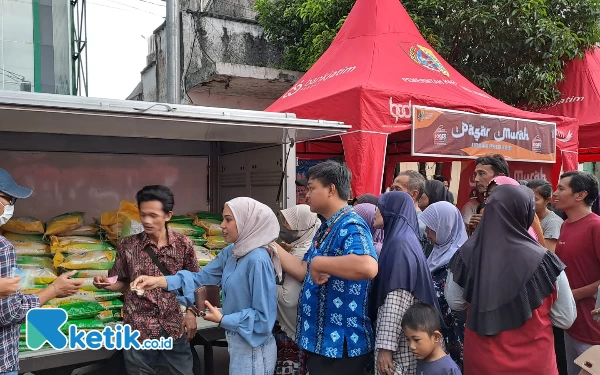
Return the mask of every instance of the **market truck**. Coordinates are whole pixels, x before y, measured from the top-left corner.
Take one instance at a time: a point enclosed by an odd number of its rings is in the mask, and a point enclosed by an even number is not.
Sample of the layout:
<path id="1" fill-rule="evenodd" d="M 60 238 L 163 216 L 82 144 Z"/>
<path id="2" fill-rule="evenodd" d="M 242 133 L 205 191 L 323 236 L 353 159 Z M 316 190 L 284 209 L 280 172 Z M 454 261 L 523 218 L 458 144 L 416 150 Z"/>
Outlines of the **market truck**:
<path id="1" fill-rule="evenodd" d="M 107 211 L 119 210 L 123 201 L 135 201 L 135 193 L 144 186 L 154 184 L 168 185 L 175 194 L 175 215 L 184 215 L 191 212 L 210 212 L 219 214 L 225 202 L 240 195 L 252 197 L 277 210 L 296 204 L 295 172 L 296 168 L 295 143 L 344 133 L 350 127 L 339 122 L 301 119 L 292 114 L 106 99 L 21 92 L 0 92 L 0 166 L 10 172 L 18 182 L 35 190 L 30 199 L 19 201 L 16 213 L 17 217 L 32 217 L 44 224 L 61 213 L 84 212 L 86 224 L 96 221 Z M 113 353 L 107 350 L 67 350 L 41 349 L 20 354 L 21 373 L 53 369 L 51 373 L 60 374 L 109 358 Z M 82 368 L 74 373 L 85 373 Z"/>

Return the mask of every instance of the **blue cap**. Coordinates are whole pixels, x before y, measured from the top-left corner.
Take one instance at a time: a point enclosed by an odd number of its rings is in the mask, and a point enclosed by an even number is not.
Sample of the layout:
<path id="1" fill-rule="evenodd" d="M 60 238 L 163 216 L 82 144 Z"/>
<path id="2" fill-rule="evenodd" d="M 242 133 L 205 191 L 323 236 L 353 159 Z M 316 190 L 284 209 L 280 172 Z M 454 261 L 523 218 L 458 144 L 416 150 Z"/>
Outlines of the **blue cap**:
<path id="1" fill-rule="evenodd" d="M 5 169 L 0 168 L 0 191 L 12 197 L 20 199 L 24 199 L 30 197 L 33 192 L 32 190 L 21 186 L 17 184 L 9 173 Z"/>

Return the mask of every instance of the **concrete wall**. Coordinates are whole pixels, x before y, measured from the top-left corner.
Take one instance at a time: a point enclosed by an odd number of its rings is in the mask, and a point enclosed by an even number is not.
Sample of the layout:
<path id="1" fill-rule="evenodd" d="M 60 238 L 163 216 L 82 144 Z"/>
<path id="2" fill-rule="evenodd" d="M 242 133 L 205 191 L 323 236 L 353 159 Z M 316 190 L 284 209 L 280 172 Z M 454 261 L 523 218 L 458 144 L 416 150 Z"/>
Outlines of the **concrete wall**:
<path id="1" fill-rule="evenodd" d="M 197 105 L 213 107 L 228 108 L 238 109 L 257 110 L 261 111 L 265 109 L 275 101 L 272 99 L 262 99 L 249 96 L 236 96 L 213 94 L 209 92 L 189 92 L 188 94 L 191 98 L 193 103 Z"/>

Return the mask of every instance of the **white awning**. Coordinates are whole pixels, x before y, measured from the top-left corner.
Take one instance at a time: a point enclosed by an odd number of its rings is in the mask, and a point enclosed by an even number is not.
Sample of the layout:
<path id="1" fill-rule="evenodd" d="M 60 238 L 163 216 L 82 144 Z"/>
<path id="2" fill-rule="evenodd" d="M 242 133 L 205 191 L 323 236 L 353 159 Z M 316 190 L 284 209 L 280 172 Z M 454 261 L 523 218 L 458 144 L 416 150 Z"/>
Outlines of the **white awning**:
<path id="1" fill-rule="evenodd" d="M 89 135 L 125 137 L 261 143 L 284 143 L 292 139 L 298 142 L 345 133 L 350 127 L 340 122 L 317 120 L 298 119 L 294 114 L 230 109 L 121 100 L 104 99 L 23 92 L 0 91 L 0 131 L 57 134 Z"/>

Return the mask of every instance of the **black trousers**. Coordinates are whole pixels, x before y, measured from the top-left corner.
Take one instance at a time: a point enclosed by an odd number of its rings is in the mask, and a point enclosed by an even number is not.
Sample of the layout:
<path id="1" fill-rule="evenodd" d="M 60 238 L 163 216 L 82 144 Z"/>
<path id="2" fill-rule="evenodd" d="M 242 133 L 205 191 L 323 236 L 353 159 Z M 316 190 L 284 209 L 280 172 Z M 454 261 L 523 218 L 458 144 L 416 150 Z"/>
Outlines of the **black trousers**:
<path id="1" fill-rule="evenodd" d="M 558 370 L 560 375 L 567 375 L 567 369 L 566 352 L 564 338 L 564 331 L 558 328 L 553 327 L 554 338 L 556 358 Z"/>
<path id="2" fill-rule="evenodd" d="M 366 370 L 370 364 L 374 360 L 372 353 L 356 357 L 348 357 L 346 346 L 344 344 L 344 353 L 342 358 L 331 358 L 312 353 L 308 354 L 306 365 L 310 375 L 331 375 L 335 374 L 346 375 L 362 375 L 366 374 Z"/>

